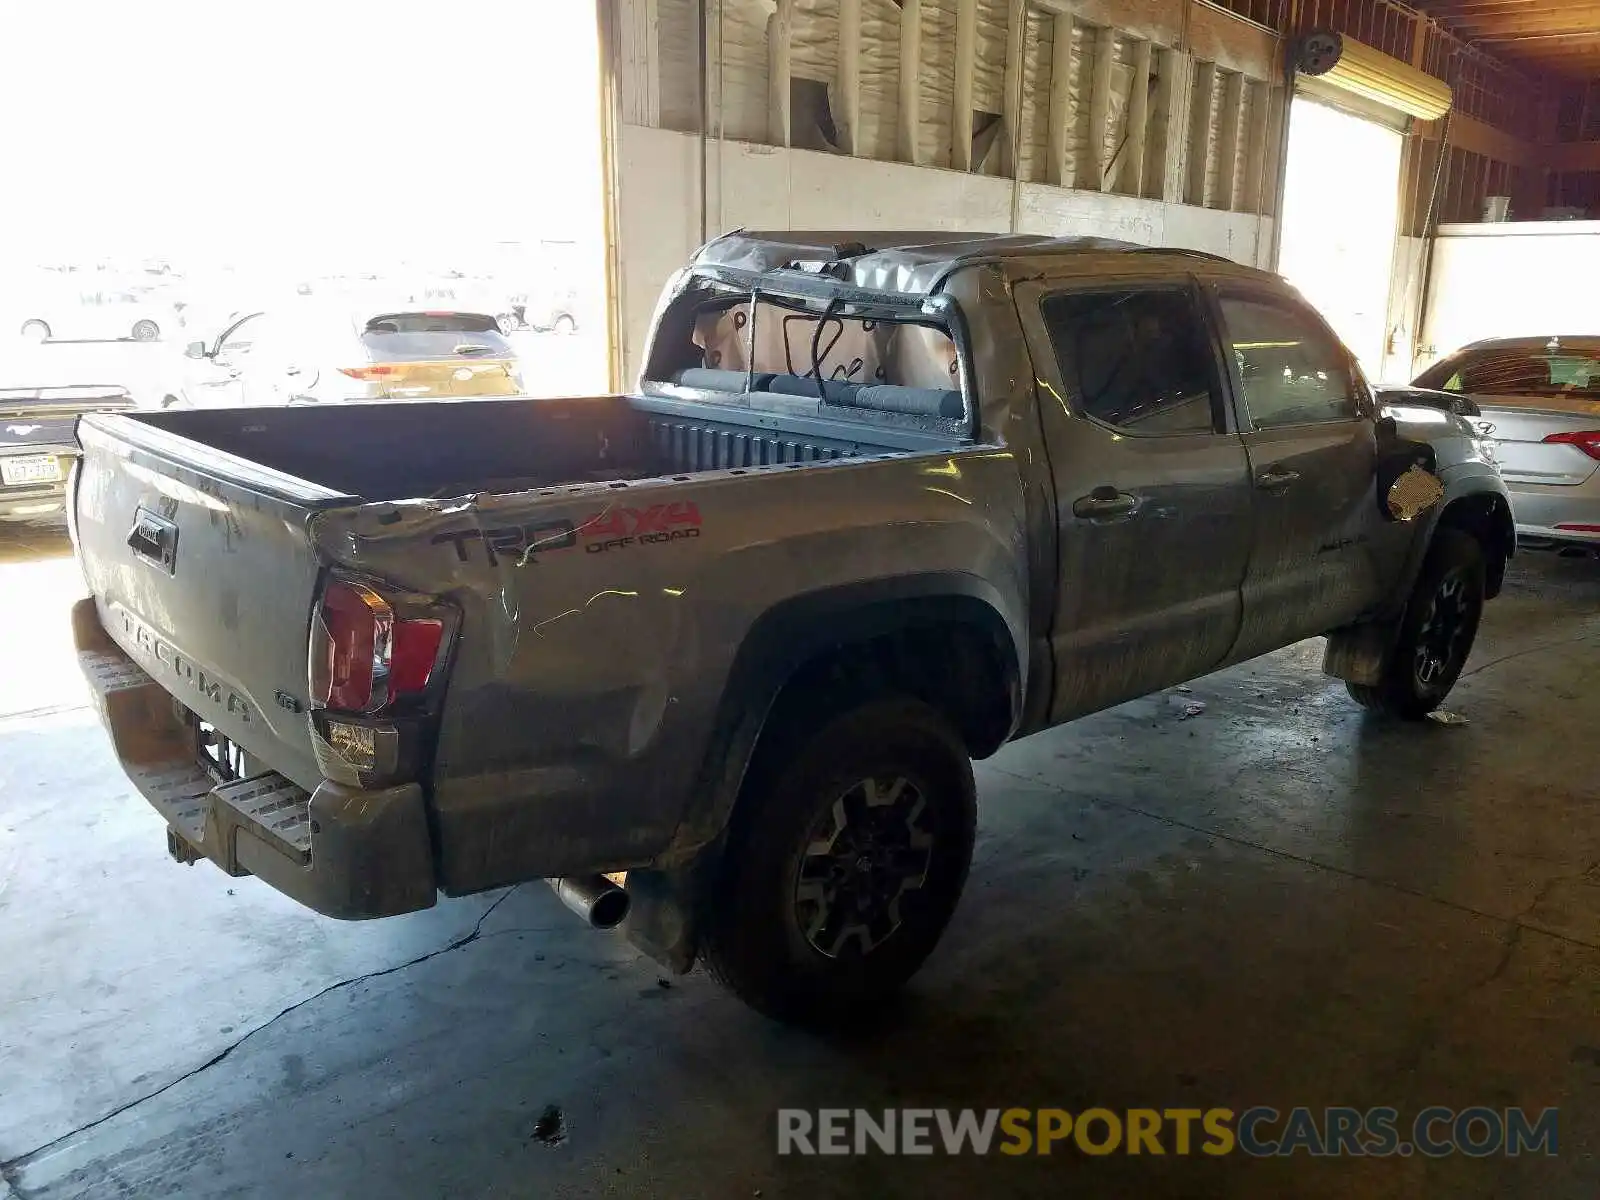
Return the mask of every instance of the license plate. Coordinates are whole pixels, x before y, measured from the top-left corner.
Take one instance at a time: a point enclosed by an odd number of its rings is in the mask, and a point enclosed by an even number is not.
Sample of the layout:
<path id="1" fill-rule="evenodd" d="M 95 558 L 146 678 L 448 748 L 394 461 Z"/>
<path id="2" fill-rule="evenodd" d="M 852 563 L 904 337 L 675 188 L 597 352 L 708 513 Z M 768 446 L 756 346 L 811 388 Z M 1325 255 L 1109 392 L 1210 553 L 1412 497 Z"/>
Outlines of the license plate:
<path id="1" fill-rule="evenodd" d="M 57 482 L 63 478 L 60 460 L 55 455 L 27 455 L 0 458 L 0 479 L 6 485 L 13 486 L 27 484 Z"/>

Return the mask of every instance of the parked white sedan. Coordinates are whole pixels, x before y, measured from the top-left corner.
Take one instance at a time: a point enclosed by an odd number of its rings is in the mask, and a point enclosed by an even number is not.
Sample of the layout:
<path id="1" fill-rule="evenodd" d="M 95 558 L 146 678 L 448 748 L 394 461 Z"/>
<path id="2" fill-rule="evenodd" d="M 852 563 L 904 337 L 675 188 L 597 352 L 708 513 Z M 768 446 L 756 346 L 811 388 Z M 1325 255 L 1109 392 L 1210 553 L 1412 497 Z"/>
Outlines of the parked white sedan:
<path id="1" fill-rule="evenodd" d="M 1519 539 L 1528 544 L 1543 544 L 1574 553 L 1600 553 L 1600 336 L 1487 339 L 1467 346 L 1433 364 L 1414 381 L 1417 386 L 1470 396 L 1482 412 L 1473 418 L 1481 434 L 1496 443 L 1498 460 L 1512 500 Z"/>

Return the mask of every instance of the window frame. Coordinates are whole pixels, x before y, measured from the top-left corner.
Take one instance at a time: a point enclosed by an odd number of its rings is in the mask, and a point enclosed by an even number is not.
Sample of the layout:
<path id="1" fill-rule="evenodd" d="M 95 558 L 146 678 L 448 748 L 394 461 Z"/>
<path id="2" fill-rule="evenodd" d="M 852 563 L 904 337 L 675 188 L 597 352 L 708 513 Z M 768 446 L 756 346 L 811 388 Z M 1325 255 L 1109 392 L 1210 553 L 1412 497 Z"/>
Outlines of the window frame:
<path id="1" fill-rule="evenodd" d="M 1266 286 L 1254 286 L 1248 281 L 1220 280 L 1208 284 L 1206 291 L 1219 349 L 1222 354 L 1232 394 L 1235 417 L 1242 433 L 1338 427 L 1370 421 L 1376 409 L 1371 387 L 1354 356 L 1319 312 L 1297 294 Z M 1261 425 L 1251 412 L 1246 388 L 1239 367 L 1223 302 L 1226 297 L 1276 308 L 1306 321 L 1329 341 L 1343 363 L 1351 381 L 1355 410 L 1351 416 L 1331 416 L 1325 419 Z"/>
<path id="2" fill-rule="evenodd" d="M 1221 352 L 1221 345 L 1214 317 L 1194 277 L 1181 278 L 1125 277 L 1072 284 L 1046 283 L 1036 298 L 1037 316 L 1054 364 L 1055 372 L 1064 387 L 1063 399 L 1074 416 L 1118 436 L 1150 440 L 1211 436 L 1235 436 L 1239 432 L 1231 392 L 1232 385 Z M 1080 394 L 1068 384 L 1067 373 L 1053 335 L 1046 309 L 1047 302 L 1060 296 L 1150 294 L 1155 293 L 1179 294 L 1188 300 L 1207 355 L 1212 389 L 1212 428 L 1175 431 L 1142 430 L 1112 423 L 1095 415 L 1083 405 Z"/>

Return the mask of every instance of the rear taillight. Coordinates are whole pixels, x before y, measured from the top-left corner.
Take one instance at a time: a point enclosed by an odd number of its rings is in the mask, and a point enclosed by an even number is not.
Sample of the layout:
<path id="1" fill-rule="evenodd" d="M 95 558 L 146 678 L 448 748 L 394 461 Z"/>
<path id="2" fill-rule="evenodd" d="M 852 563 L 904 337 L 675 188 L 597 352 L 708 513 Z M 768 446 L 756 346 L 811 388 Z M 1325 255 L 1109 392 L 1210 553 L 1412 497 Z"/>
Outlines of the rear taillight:
<path id="1" fill-rule="evenodd" d="M 313 707 L 343 712 L 371 714 L 380 712 L 406 696 L 423 693 L 431 679 L 443 637 L 443 621 L 432 617 L 417 618 L 397 616 L 389 601 L 365 585 L 334 579 L 326 587 L 313 622 L 308 665 Z"/>
<path id="2" fill-rule="evenodd" d="M 376 364 L 358 367 L 345 367 L 339 368 L 340 373 L 357 380 L 368 381 L 386 378 L 399 373 L 399 368 L 390 364 Z"/>
<path id="3" fill-rule="evenodd" d="M 1600 460 L 1600 430 L 1586 430 L 1551 434 L 1542 440 L 1547 444 L 1566 444 L 1575 446 L 1591 458 Z"/>

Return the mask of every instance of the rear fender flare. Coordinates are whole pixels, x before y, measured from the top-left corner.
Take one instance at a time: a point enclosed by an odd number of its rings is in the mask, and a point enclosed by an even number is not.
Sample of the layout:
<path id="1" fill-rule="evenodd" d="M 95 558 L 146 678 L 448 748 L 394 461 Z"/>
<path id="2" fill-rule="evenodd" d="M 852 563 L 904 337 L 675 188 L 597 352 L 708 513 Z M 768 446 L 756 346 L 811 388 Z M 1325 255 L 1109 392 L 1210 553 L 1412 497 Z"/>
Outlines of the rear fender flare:
<path id="1" fill-rule="evenodd" d="M 723 837 L 752 760 L 780 694 L 798 671 L 822 657 L 917 627 L 956 624 L 972 628 L 992 643 L 1000 655 L 1009 712 L 1002 736 L 968 749 L 980 756 L 993 752 L 1018 728 L 1024 685 L 1024 639 L 1018 618 L 1006 619 L 1000 593 L 983 578 L 959 572 L 944 572 L 832 587 L 792 597 L 770 608 L 750 626 L 737 651 L 718 705 L 705 757 L 670 846 L 651 867 L 629 872 L 628 885 L 635 901 L 625 929 L 631 941 L 671 970 L 686 971 L 692 963 L 697 949 L 697 916 L 714 880 Z"/>
<path id="2" fill-rule="evenodd" d="M 707 754 L 672 845 L 679 851 L 704 845 L 718 835 L 726 823 L 776 699 L 798 670 L 824 655 L 913 628 L 942 624 L 970 626 L 992 641 L 1001 656 L 1010 709 L 1007 735 L 1014 730 L 1020 714 L 1025 644 L 1018 615 L 1008 619 L 999 592 L 983 578 L 959 572 L 942 572 L 826 588 L 786 599 L 763 613 L 750 627 L 737 650 L 718 704 Z M 976 754 L 992 753 L 997 745 L 973 747 Z"/>

